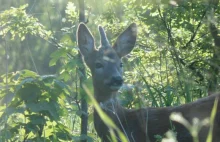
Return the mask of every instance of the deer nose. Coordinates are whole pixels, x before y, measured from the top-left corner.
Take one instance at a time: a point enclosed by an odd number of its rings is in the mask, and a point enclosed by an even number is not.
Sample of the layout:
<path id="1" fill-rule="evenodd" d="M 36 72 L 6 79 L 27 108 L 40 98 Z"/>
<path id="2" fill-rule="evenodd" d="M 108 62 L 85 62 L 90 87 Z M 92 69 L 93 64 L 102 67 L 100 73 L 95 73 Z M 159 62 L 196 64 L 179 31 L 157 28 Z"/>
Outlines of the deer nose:
<path id="1" fill-rule="evenodd" d="M 123 80 L 121 76 L 115 76 L 113 77 L 112 78 L 112 82 L 114 85 L 118 85 L 118 86 L 123 84 Z"/>

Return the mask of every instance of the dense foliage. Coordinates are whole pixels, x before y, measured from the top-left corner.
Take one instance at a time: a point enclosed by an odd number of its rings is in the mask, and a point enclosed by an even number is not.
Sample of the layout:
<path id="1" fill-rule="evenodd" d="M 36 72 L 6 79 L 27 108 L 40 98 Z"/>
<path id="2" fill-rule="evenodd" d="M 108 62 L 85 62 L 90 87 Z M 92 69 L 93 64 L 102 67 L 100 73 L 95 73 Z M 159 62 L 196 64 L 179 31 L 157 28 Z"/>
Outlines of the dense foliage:
<path id="1" fill-rule="evenodd" d="M 74 0 L 73 1 L 63 0 L 52 1 L 34 0 L 32 1 L 22 0 L 1 1 L 0 26 L 0 63 L 2 67 L 0 71 L 1 78 L 0 91 L 0 97 L 1 101 L 0 108 L 0 141 L 23 141 L 27 140 L 42 141 L 75 141 L 86 139 L 89 141 L 99 141 L 94 129 L 92 118 L 93 109 L 90 105 L 88 114 L 81 109 L 80 103 L 81 95 L 85 93 L 80 87 L 80 77 L 84 74 L 81 69 L 83 65 L 79 57 L 77 44 L 75 35 L 79 19 L 79 10 L 78 1 Z M 185 0 L 155 1 L 147 0 L 143 1 L 139 0 L 113 0 L 109 1 L 105 0 L 85 0 L 85 16 L 87 25 L 91 30 L 96 39 L 96 44 L 99 44 L 99 37 L 97 26 L 102 25 L 106 30 L 109 39 L 113 42 L 116 38 L 130 23 L 135 22 L 138 26 L 138 37 L 136 46 L 132 53 L 124 59 L 125 69 L 125 83 L 120 92 L 120 97 L 124 106 L 128 108 L 137 108 L 145 106 L 152 106 L 157 107 L 178 105 L 196 100 L 197 99 L 219 91 L 219 77 L 220 53 L 219 18 L 220 8 L 218 8 L 219 0 L 207 0 L 189 1 Z M 80 135 L 80 115 L 86 115 L 89 117 L 88 136 Z M 85 83 L 92 93 L 91 74 L 87 70 Z M 159 141 L 163 136 L 157 136 Z"/>

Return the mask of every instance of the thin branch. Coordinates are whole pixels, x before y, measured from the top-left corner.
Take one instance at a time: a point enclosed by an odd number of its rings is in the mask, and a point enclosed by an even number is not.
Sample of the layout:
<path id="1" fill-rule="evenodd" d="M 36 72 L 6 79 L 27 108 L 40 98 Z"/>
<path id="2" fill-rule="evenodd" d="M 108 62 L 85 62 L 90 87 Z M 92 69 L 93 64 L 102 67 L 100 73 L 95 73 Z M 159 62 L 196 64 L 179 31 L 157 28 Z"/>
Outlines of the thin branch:
<path id="1" fill-rule="evenodd" d="M 188 47 L 191 42 L 193 42 L 196 36 L 198 31 L 202 24 L 202 20 L 203 20 L 207 12 L 207 9 L 206 9 L 203 14 L 200 20 L 200 21 L 197 26 L 195 32 L 194 30 L 193 34 L 190 39 L 186 44 L 186 45 L 182 47 L 184 49 Z"/>
<path id="2" fill-rule="evenodd" d="M 182 84 L 180 77 L 181 72 L 180 74 L 180 72 L 181 71 L 183 70 L 181 64 L 182 62 L 183 64 L 183 60 L 179 58 L 178 54 L 175 48 L 175 43 L 172 36 L 171 32 L 171 28 L 167 23 L 164 16 L 161 13 L 161 11 L 159 7 L 158 9 L 159 15 L 167 31 L 168 38 L 168 42 L 171 43 L 172 49 L 173 50 L 169 50 L 171 54 L 176 60 L 173 59 L 174 64 L 176 71 L 179 83 L 182 90 L 184 90 Z M 177 70 L 177 65 L 178 65 L 180 69 L 180 71 L 178 69 Z M 171 24 L 171 21 L 170 22 Z"/>

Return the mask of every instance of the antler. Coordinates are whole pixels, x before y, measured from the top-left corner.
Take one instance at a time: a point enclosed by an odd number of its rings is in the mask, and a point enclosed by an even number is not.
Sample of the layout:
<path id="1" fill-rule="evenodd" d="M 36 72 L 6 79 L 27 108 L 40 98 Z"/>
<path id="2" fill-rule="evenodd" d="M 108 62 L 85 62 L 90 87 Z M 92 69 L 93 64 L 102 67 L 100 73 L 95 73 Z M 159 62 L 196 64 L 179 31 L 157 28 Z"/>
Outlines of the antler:
<path id="1" fill-rule="evenodd" d="M 101 39 L 101 47 L 107 48 L 110 47 L 110 44 L 108 40 L 105 32 L 102 26 L 99 26 L 99 30 Z"/>

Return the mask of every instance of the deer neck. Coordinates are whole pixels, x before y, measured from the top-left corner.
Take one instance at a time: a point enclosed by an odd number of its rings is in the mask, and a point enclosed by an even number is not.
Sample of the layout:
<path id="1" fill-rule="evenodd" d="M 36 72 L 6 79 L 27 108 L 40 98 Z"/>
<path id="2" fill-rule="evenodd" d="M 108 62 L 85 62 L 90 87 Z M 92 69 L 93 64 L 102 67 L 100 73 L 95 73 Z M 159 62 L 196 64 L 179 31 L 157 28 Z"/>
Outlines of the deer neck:
<path id="1" fill-rule="evenodd" d="M 119 91 L 116 91 L 112 92 L 103 90 L 97 87 L 94 87 L 94 91 L 95 97 L 101 108 L 106 112 L 110 112 L 115 113 L 120 109 L 122 108 L 122 107 L 119 102 L 117 98 L 118 92 Z"/>

